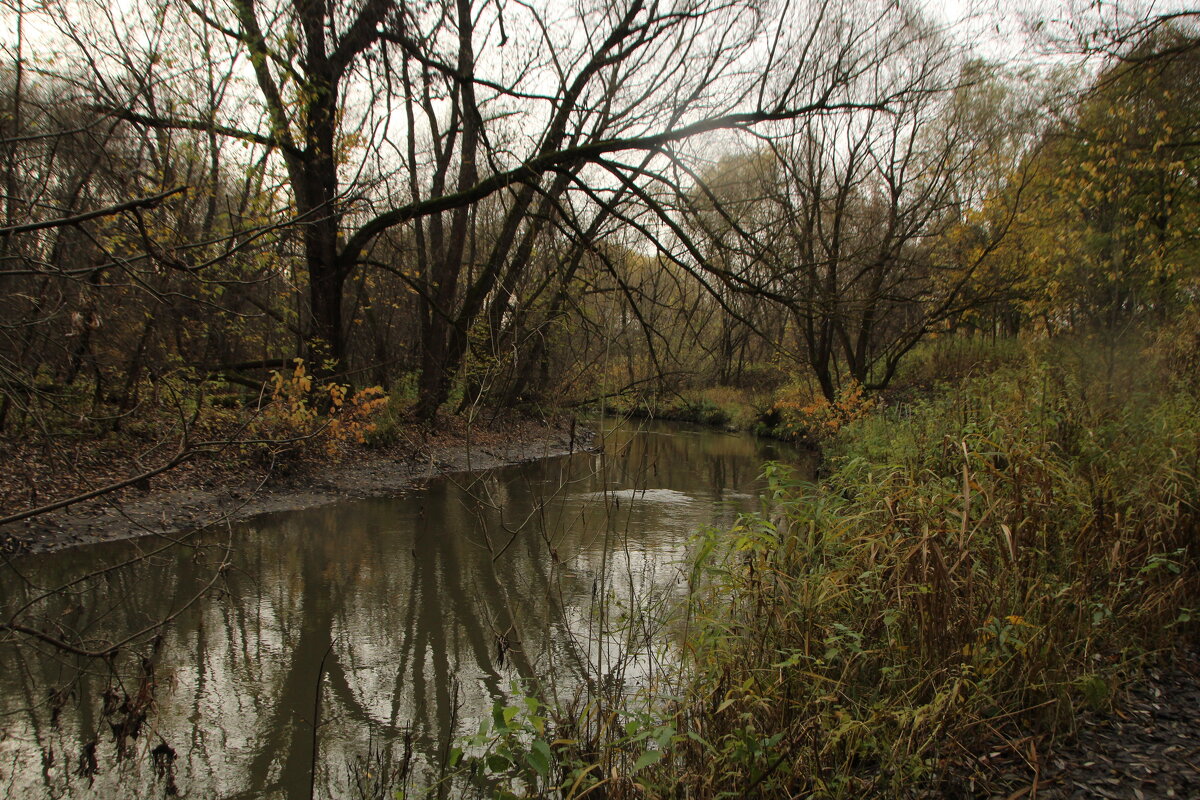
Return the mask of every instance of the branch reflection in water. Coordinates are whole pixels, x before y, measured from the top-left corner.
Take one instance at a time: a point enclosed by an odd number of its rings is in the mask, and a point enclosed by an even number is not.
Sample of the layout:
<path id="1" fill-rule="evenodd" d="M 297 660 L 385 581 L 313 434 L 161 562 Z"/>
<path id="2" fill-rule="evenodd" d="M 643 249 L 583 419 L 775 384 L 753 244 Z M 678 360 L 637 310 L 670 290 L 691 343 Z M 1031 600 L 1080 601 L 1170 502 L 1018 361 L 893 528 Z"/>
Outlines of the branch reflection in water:
<path id="1" fill-rule="evenodd" d="M 807 464 L 808 455 L 748 436 L 653 423 L 606 424 L 603 451 L 445 478 L 407 496 L 346 502 L 306 511 L 266 515 L 233 531 L 233 549 L 217 589 L 182 611 L 154 642 L 108 661 L 68 656 L 30 640 L 0 648 L 0 783 L 10 797 L 156 797 L 179 793 L 194 797 L 276 798 L 391 796 L 397 788 L 431 787 L 458 737 L 475 731 L 495 703 L 537 680 L 539 691 L 564 703 L 641 687 L 672 657 L 661 614 L 686 590 L 688 543 L 701 525 L 729 525 L 738 511 L 756 508 L 761 466 L 768 459 Z M 36 616 L 56 625 L 113 639 L 170 613 L 212 579 L 224 551 L 201 546 L 178 546 L 43 601 Z M 28 584 L 6 576 L 2 601 L 7 612 L 35 596 L 34 585 L 55 586 L 151 547 L 144 541 L 88 547 L 28 559 L 20 565 Z"/>

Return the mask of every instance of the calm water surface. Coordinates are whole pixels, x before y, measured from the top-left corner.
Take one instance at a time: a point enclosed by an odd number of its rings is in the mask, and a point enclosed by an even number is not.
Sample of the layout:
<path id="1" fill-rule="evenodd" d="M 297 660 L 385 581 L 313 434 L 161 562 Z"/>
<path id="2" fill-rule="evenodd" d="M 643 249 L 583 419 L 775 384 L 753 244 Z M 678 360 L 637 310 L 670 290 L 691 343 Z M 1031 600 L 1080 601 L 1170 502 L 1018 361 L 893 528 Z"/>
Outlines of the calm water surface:
<path id="1" fill-rule="evenodd" d="M 599 674 L 634 686 L 662 648 L 648 648 L 628 626 L 606 626 L 604 616 L 668 602 L 684 588 L 689 540 L 700 526 L 728 524 L 739 511 L 756 509 L 761 465 L 768 459 L 805 465 L 807 456 L 780 445 L 739 435 L 656 424 L 605 425 L 603 453 L 579 454 L 481 473 L 449 476 L 404 497 L 346 502 L 306 511 L 273 514 L 171 547 L 159 539 L 98 546 L 25 559 L 3 574 L 0 595 L 6 614 L 39 595 L 35 587 L 56 586 L 113 566 L 34 606 L 33 620 L 47 631 L 83 631 L 94 638 L 118 639 L 174 614 L 159 639 L 111 663 L 65 655 L 27 641 L 0 646 L 0 798 L 102 797 L 293 798 L 353 796 L 354 771 L 370 756 L 400 760 L 409 749 L 416 764 L 438 763 L 453 737 L 476 730 L 479 719 L 523 681 L 551 676 L 561 685 Z"/>

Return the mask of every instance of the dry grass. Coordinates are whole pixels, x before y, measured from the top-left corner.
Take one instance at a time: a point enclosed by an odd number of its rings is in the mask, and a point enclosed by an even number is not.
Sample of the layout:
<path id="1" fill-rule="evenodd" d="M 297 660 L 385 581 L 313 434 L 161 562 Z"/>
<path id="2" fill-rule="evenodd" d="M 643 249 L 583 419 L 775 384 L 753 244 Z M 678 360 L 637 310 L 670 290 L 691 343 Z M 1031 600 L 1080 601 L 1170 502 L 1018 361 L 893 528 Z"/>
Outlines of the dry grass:
<path id="1" fill-rule="evenodd" d="M 1200 402 L 1141 348 L 1074 343 L 1035 347 L 1023 361 L 957 384 L 917 403 L 881 408 L 841 428 L 829 452 L 830 473 L 818 486 L 795 481 L 781 468 L 769 467 L 771 512 L 743 518 L 732 531 L 710 531 L 699 540 L 689 605 L 675 624 L 687 666 L 653 685 L 654 698 L 595 697 L 561 715 L 552 771 L 535 781 L 542 796 L 635 797 L 973 797 L 1001 780 L 982 754 L 1001 751 L 1033 772 L 1037 754 L 1071 729 L 1077 709 L 1107 705 L 1123 675 L 1147 655 L 1192 631 L 1198 584 L 1196 532 L 1200 511 Z M 514 796 L 530 785 L 507 783 Z"/>

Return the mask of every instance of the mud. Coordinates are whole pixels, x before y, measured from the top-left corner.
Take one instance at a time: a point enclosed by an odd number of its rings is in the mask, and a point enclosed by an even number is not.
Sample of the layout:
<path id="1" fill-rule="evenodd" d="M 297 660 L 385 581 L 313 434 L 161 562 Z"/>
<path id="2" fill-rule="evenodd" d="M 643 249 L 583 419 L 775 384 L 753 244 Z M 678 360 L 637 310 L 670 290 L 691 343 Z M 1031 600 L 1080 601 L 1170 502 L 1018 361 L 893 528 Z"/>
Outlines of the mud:
<path id="1" fill-rule="evenodd" d="M 497 428 L 434 432 L 380 451 L 355 447 L 335 460 L 312 460 L 280 466 L 239 480 L 207 481 L 177 489 L 163 482 L 146 490 L 128 489 L 0 528 L 0 548 L 9 553 L 42 553 L 80 545 L 152 535 L 167 536 L 234 523 L 263 513 L 305 509 L 348 499 L 394 495 L 416 489 L 434 477 L 457 472 L 476 471 L 593 449 L 596 439 L 594 432 L 568 420 L 547 424 L 531 421 L 509 422 Z"/>
<path id="2" fill-rule="evenodd" d="M 1023 739 L 1018 747 L 984 754 L 979 760 L 985 782 L 994 790 L 965 794 L 997 800 L 1082 800 L 1101 797 L 1113 800 L 1168 800 L 1200 797 L 1200 652 L 1188 644 L 1131 673 L 1119 686 L 1108 709 L 1081 711 L 1072 734 L 1058 741 Z"/>

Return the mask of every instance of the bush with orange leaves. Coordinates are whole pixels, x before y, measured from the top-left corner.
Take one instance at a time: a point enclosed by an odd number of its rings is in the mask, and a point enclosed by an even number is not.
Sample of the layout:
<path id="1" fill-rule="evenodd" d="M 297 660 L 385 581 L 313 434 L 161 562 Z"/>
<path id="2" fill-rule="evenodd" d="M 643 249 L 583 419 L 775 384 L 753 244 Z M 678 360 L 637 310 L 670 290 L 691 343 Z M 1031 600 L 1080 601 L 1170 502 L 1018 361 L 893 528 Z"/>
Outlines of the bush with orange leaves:
<path id="1" fill-rule="evenodd" d="M 861 383 L 853 381 L 841 390 L 833 403 L 819 395 L 815 396 L 811 389 L 797 383 L 792 383 L 779 390 L 772 410 L 778 421 L 773 431 L 780 437 L 816 441 L 833 436 L 846 425 L 864 416 L 876 406 L 877 400 L 867 394 Z"/>
<path id="2" fill-rule="evenodd" d="M 380 386 L 368 387 L 351 393 L 350 386 L 333 382 L 317 383 L 308 372 L 303 359 L 296 358 L 290 374 L 279 371 L 273 372 L 270 382 L 271 397 L 250 429 L 258 443 L 267 445 L 272 455 L 276 456 L 283 452 L 310 449 L 315 445 L 322 447 L 326 456 L 334 458 L 344 443 L 363 444 L 376 427 L 375 417 L 387 404 L 388 398 Z"/>

